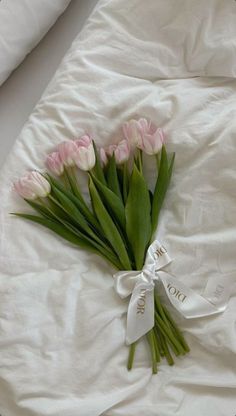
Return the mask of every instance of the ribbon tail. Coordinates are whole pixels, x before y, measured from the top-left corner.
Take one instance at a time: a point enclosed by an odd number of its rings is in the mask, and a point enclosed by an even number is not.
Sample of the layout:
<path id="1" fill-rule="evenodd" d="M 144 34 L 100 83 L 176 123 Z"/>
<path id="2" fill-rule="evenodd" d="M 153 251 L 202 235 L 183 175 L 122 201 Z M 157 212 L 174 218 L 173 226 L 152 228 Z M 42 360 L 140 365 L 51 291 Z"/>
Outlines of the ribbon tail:
<path id="1" fill-rule="evenodd" d="M 222 275 L 216 276 L 209 278 L 206 287 L 204 291 L 204 297 L 210 302 L 219 308 L 223 311 L 227 305 L 230 297 L 231 296 L 236 293 L 236 279 L 235 272 L 226 275 Z"/>
<path id="2" fill-rule="evenodd" d="M 160 280 L 171 303 L 185 318 L 189 319 L 202 317 L 209 316 L 222 312 L 226 309 L 227 302 L 217 305 L 212 304 L 210 301 L 198 294 L 178 280 L 168 274 L 164 272 L 158 272 L 158 280 Z"/>
<path id="3" fill-rule="evenodd" d="M 154 324 L 154 296 L 153 292 L 154 288 L 154 284 L 152 283 L 147 284 L 140 282 L 134 288 L 128 307 L 126 340 L 127 346 L 135 342 L 153 328 Z"/>

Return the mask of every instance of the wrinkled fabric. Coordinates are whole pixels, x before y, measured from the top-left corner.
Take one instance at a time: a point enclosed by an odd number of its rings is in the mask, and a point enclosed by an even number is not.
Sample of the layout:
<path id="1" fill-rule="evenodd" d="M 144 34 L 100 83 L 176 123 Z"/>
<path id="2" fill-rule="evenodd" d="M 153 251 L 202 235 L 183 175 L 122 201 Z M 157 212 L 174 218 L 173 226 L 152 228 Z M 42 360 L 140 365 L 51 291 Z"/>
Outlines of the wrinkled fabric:
<path id="1" fill-rule="evenodd" d="M 71 0 L 55 0 L 51 1 L 45 0 L 2 0 L 0 3 L 0 86 L 15 68 L 36 45 L 55 22 L 56 20 L 69 4 Z"/>
<path id="2" fill-rule="evenodd" d="M 90 17 L 82 33 L 76 38 L 45 93 L 30 117 L 11 152 L 0 174 L 1 203 L 0 224 L 0 411 L 3 416 L 128 416 L 190 416 L 206 415 L 211 416 L 234 415 L 236 410 L 236 368 L 235 297 L 236 187 L 235 162 L 236 158 L 235 75 L 236 3 L 232 1 L 158 0 L 101 0 Z M 8 214 L 13 211 L 28 211 L 27 205 L 11 191 L 11 183 L 28 168 L 43 169 L 45 156 L 62 140 L 76 138 L 85 132 L 93 135 L 98 145 L 106 146 L 120 139 L 119 125 L 128 119 L 141 116 L 151 118 L 166 134 L 168 152 L 176 151 L 176 160 L 172 181 L 160 217 L 156 237 L 164 242 L 173 259 L 169 271 L 180 281 L 202 295 L 210 279 L 222 279 L 230 286 L 232 294 L 226 311 L 222 314 L 196 320 L 186 320 L 171 309 L 191 348 L 191 352 L 185 357 L 176 359 L 175 366 L 170 367 L 163 361 L 159 366 L 158 375 L 152 376 L 149 350 L 145 339 L 138 344 L 133 371 L 126 372 L 128 350 L 125 344 L 126 314 L 129 300 L 123 300 L 114 292 L 112 275 L 116 271 L 103 260 L 92 254 L 74 248 L 45 229 Z M 154 165 L 145 159 L 145 172 L 152 183 Z"/>

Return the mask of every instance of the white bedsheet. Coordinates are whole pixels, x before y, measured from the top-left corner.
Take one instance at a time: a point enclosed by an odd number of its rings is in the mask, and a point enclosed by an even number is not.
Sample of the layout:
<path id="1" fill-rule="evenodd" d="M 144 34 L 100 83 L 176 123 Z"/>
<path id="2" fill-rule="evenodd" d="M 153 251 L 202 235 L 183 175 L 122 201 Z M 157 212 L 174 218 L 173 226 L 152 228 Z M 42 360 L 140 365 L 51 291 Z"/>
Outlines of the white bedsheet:
<path id="1" fill-rule="evenodd" d="M 51 79 L 63 57 L 74 39 L 82 29 L 89 15 L 97 2 L 97 0 L 74 0 L 49 32 L 45 36 L 40 43 L 28 56 L 0 88 L 0 124 L 1 128 L 0 147 L 0 170 L 4 161 L 22 128 Z"/>
<path id="2" fill-rule="evenodd" d="M 236 149 L 235 139 L 236 127 L 235 109 L 236 27 L 236 5 L 235 1 L 205 0 L 150 0 L 146 2 L 139 0 L 101 0 L 83 30 L 72 46 L 47 90 L 26 124 L 0 174 L 1 201 L 0 234 L 1 241 L 0 271 L 0 413 L 4 416 L 142 416 L 190 416 L 199 416 L 205 414 L 209 416 L 236 415 L 236 344 L 235 321 L 236 295 L 235 287 L 236 273 L 235 258 L 236 222 L 235 171 Z M 168 149 L 176 152 L 176 164 L 172 183 L 161 216 L 157 235 L 166 245 L 174 258 L 171 268 L 176 277 L 201 294 L 209 278 L 220 276 L 233 290 L 226 313 L 208 318 L 188 321 L 176 316 L 191 346 L 190 355 L 178 360 L 173 368 L 161 362 L 158 375 L 152 377 L 147 347 L 144 341 L 139 343 L 133 372 L 126 371 L 127 349 L 124 344 L 127 303 L 118 298 L 113 289 L 112 270 L 103 260 L 85 252 L 76 250 L 40 227 L 9 216 L 8 212 L 28 209 L 11 191 L 11 182 L 27 168 L 43 168 L 44 155 L 63 139 L 75 137 L 84 130 L 93 134 L 98 144 L 110 143 L 120 124 L 131 117 L 140 115 L 150 117 L 166 130 L 168 137 Z"/>

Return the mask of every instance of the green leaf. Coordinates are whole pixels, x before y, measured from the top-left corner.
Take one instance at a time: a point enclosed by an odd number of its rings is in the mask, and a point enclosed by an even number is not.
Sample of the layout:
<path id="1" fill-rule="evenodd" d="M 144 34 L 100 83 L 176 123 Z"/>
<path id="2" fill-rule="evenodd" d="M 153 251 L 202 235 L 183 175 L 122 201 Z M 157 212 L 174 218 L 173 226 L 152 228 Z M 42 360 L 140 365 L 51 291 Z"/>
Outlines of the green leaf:
<path id="1" fill-rule="evenodd" d="M 56 221 L 29 214 L 19 213 L 15 213 L 11 214 L 13 215 L 27 219 L 43 226 L 53 231 L 61 237 L 73 244 L 77 245 L 83 248 L 90 249 L 91 249 L 91 246 L 76 236 L 65 227 L 61 224 Z"/>
<path id="2" fill-rule="evenodd" d="M 54 190 L 57 200 L 53 197 L 50 195 L 47 197 L 55 203 L 59 205 L 59 207 L 63 209 L 67 212 L 69 216 L 68 220 L 72 220 L 72 224 L 74 222 L 78 225 L 80 229 L 93 239 L 95 241 L 96 241 L 102 246 L 106 249 L 109 249 L 108 244 L 105 244 L 100 237 L 96 235 L 92 229 L 89 226 L 86 220 L 80 212 L 74 203 L 62 192 L 56 188 Z M 58 204 L 58 200 L 57 202 L 58 199 L 60 201 Z"/>
<path id="3" fill-rule="evenodd" d="M 120 234 L 112 219 L 106 209 L 101 199 L 93 181 L 90 176 L 89 185 L 89 189 L 94 211 L 107 239 L 110 243 L 118 257 L 121 263 L 125 270 L 130 270 L 132 269 L 129 258 L 124 243 Z"/>
<path id="4" fill-rule="evenodd" d="M 174 162 L 175 160 L 175 153 L 173 153 L 171 158 L 170 165 L 168 170 L 169 176 L 169 182 L 170 182 L 172 174 Z"/>
<path id="5" fill-rule="evenodd" d="M 114 154 L 109 158 L 108 163 L 106 169 L 107 180 L 108 186 L 121 200 L 123 200 L 122 197 L 119 182 Z"/>
<path id="6" fill-rule="evenodd" d="M 146 252 L 151 236 L 151 208 L 148 188 L 145 179 L 134 163 L 133 170 L 130 181 L 130 187 L 125 209 L 126 217 L 126 232 L 130 243 L 134 253 L 135 261 L 137 270 L 141 270 L 143 266 Z"/>
<path id="7" fill-rule="evenodd" d="M 135 161 L 135 163 L 139 171 L 142 173 L 143 169 L 143 158 L 142 151 L 141 149 L 137 149 L 137 154 L 134 161 Z"/>
<path id="8" fill-rule="evenodd" d="M 81 213 L 73 202 L 62 192 L 56 188 L 53 189 L 54 194 L 56 197 L 56 199 L 50 195 L 49 194 L 49 199 L 56 203 L 59 201 L 59 205 L 64 211 L 68 213 L 69 217 L 74 221 L 84 230 L 88 230 L 89 227 L 87 222 L 83 215 Z"/>
<path id="9" fill-rule="evenodd" d="M 53 193 L 54 192 L 56 188 L 62 192 L 65 196 L 71 200 L 78 209 L 84 216 L 87 221 L 94 229 L 98 231 L 98 233 L 102 231 L 99 224 L 97 220 L 90 211 L 85 202 L 79 199 L 69 191 L 57 180 L 50 175 L 48 174 L 47 173 L 46 177 L 50 182 L 52 189 Z"/>
<path id="10" fill-rule="evenodd" d="M 83 199 L 79 186 L 75 169 L 77 169 L 73 166 L 71 167 L 65 167 L 64 172 L 64 176 L 67 182 L 69 183 L 72 194 L 75 196 L 83 203 Z"/>
<path id="11" fill-rule="evenodd" d="M 92 178 L 100 195 L 102 198 L 109 212 L 114 216 L 115 220 L 119 223 L 123 230 L 125 230 L 125 211 L 124 206 L 122 202 L 118 196 L 106 186 L 99 181 L 96 177 L 92 176 Z"/>
<path id="12" fill-rule="evenodd" d="M 111 251 L 109 247 L 103 246 L 88 236 L 82 233 L 72 225 L 71 224 L 66 222 L 67 221 L 63 221 L 63 224 L 71 231 L 75 234 L 81 239 L 88 243 L 92 248 L 95 248 L 97 254 L 101 255 L 112 263 L 113 265 L 119 269 L 121 269 L 121 264 L 115 253 Z"/>
<path id="13" fill-rule="evenodd" d="M 149 196 L 151 205 L 152 207 L 153 198 L 153 194 L 151 190 L 149 188 Z"/>
<path id="14" fill-rule="evenodd" d="M 106 185 L 106 181 L 103 170 L 101 164 L 100 159 L 95 142 L 93 140 L 93 146 L 95 154 L 95 158 L 96 160 L 94 168 L 93 167 L 92 171 L 94 175 L 99 181 L 105 185 Z"/>
<path id="15" fill-rule="evenodd" d="M 54 218 L 53 214 L 51 213 L 49 209 L 41 204 L 38 203 L 32 200 L 29 200 L 25 199 L 26 202 L 33 208 L 38 212 L 44 217 L 53 220 Z"/>
<path id="16" fill-rule="evenodd" d="M 121 269 L 121 264 L 115 254 L 108 251 L 104 248 L 88 237 L 87 237 L 69 223 L 65 221 L 59 221 L 52 220 L 29 214 L 19 213 L 13 213 L 11 214 L 31 221 L 41 225 L 49 229 L 61 237 L 74 245 L 79 246 L 80 248 L 88 250 L 94 253 L 103 257 L 107 260 L 111 262 L 117 269 Z"/>
<path id="17" fill-rule="evenodd" d="M 129 189 L 129 177 L 128 164 L 129 163 L 125 162 L 123 168 L 123 197 L 124 203 L 126 203 L 128 195 Z"/>
<path id="18" fill-rule="evenodd" d="M 166 150 L 164 145 L 162 148 L 159 169 L 153 197 L 152 208 L 152 230 L 154 233 L 157 227 L 159 214 L 168 188 L 169 184 L 171 178 L 175 155 L 172 156 L 171 162 L 169 167 L 167 155 Z"/>

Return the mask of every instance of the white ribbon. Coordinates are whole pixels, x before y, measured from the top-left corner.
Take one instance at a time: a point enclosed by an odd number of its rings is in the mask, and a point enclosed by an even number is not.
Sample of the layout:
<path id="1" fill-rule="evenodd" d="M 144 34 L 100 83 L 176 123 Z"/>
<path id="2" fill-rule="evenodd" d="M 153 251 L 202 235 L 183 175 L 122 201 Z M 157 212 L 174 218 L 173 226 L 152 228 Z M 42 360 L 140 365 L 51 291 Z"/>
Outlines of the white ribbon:
<path id="1" fill-rule="evenodd" d="M 157 239 L 150 246 L 147 252 L 145 263 L 142 271 L 122 271 L 115 274 L 115 289 L 121 298 L 125 298 L 132 294 L 128 308 L 126 342 L 128 345 L 134 342 L 154 327 L 154 299 L 153 292 L 155 287 L 155 283 L 160 282 L 163 286 L 168 297 L 172 305 L 187 319 L 208 316 L 223 312 L 226 308 L 229 295 L 229 290 L 220 282 L 216 279 L 207 288 L 207 299 L 198 294 L 171 275 L 162 269 L 172 261 L 165 248 Z"/>

